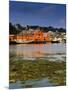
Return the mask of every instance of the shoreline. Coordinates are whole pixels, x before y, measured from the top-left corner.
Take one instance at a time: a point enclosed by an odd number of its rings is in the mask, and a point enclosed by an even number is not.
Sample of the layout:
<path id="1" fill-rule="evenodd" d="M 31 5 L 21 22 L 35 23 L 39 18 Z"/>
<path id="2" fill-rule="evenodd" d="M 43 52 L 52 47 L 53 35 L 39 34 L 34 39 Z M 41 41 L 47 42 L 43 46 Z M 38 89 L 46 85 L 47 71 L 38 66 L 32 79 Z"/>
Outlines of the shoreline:
<path id="1" fill-rule="evenodd" d="M 65 42 L 54 41 L 43 41 L 35 42 L 23 43 L 17 43 L 13 41 L 14 42 L 9 42 L 9 45 L 21 44 L 41 44 L 52 43 L 52 44 L 55 43 L 67 43 Z"/>

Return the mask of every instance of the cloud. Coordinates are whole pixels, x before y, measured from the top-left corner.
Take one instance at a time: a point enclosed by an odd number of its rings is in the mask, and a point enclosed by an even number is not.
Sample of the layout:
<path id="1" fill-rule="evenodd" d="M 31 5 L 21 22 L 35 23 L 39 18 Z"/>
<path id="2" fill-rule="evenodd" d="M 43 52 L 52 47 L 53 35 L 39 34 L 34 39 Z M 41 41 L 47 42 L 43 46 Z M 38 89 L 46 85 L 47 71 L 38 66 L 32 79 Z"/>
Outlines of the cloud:
<path id="1" fill-rule="evenodd" d="M 56 9 L 56 5 L 51 5 L 47 6 L 45 9 L 45 7 L 41 9 L 42 14 L 43 13 L 50 14 L 48 13 L 53 13 Z"/>

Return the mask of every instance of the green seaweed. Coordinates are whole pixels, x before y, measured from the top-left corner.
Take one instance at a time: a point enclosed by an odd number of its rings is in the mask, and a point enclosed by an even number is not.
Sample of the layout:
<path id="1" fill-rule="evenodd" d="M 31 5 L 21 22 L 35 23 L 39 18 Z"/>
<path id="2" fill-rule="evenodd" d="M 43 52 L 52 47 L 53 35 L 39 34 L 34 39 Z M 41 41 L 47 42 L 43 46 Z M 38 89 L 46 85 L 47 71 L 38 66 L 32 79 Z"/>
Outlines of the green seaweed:
<path id="1" fill-rule="evenodd" d="M 48 77 L 51 83 L 52 82 L 56 84 L 54 85 L 65 85 L 66 83 L 66 62 L 64 61 L 59 62 L 59 60 L 57 61 L 41 60 L 43 59 L 39 60 L 41 59 L 33 60 L 34 61 L 30 60 L 17 60 L 14 58 L 15 59 L 11 58 L 13 59 L 10 58 L 10 62 L 9 65 L 10 63 L 9 67 L 10 65 L 9 74 L 9 82 L 13 81 L 14 79 L 14 81 L 21 80 L 21 81 L 26 80 L 36 80 Z"/>

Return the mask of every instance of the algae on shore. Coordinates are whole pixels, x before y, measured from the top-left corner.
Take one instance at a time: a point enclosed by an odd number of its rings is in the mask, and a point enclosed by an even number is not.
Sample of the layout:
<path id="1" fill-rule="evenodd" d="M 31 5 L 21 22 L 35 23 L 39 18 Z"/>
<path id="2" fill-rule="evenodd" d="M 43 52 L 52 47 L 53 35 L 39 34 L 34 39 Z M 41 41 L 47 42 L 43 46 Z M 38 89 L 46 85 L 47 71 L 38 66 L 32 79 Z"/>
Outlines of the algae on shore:
<path id="1" fill-rule="evenodd" d="M 44 78 L 47 78 L 48 77 L 51 83 L 52 82 L 56 84 L 54 85 L 65 85 L 66 83 L 66 62 L 64 61 L 58 62 L 60 61 L 56 61 L 42 60 L 32 60 L 34 61 L 28 60 L 10 60 L 10 64 L 9 67 L 10 65 L 9 75 L 9 79 L 10 83 L 12 81 L 22 80 L 20 81 L 27 80 L 36 80 Z"/>

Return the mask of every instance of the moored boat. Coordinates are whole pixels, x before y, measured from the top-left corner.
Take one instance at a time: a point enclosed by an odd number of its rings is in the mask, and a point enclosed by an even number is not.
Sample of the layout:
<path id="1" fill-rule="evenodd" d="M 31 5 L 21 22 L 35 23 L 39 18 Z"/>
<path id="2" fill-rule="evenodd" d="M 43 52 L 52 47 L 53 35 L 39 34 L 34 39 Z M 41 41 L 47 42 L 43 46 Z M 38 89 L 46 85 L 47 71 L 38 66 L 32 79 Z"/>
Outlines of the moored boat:
<path id="1" fill-rule="evenodd" d="M 47 42 L 45 41 L 33 41 L 29 43 L 33 44 L 45 44 Z"/>
<path id="2" fill-rule="evenodd" d="M 60 43 L 62 41 L 61 38 L 56 38 L 56 37 L 50 42 L 53 43 Z"/>
<path id="3" fill-rule="evenodd" d="M 16 44 L 27 44 L 33 42 L 33 40 L 14 40 L 13 43 Z"/>
<path id="4" fill-rule="evenodd" d="M 61 43 L 58 41 L 51 41 L 51 43 Z"/>

